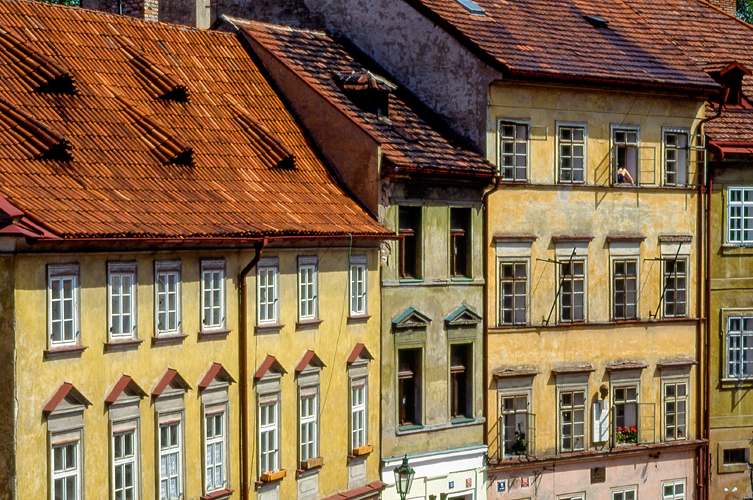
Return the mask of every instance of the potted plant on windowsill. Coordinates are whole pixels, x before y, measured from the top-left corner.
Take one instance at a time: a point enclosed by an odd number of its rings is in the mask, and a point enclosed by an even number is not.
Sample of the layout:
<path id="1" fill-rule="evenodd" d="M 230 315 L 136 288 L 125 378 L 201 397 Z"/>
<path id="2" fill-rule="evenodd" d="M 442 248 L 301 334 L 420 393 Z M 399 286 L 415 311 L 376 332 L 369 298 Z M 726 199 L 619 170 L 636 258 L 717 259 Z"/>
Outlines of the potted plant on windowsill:
<path id="1" fill-rule="evenodd" d="M 617 444 L 626 444 L 637 443 L 638 439 L 638 435 L 636 427 L 624 427 L 617 427 Z"/>
<path id="2" fill-rule="evenodd" d="M 512 444 L 512 451 L 514 455 L 525 455 L 527 450 L 527 442 L 525 438 L 525 434 L 522 430 L 522 424 L 518 423 L 518 429 L 515 433 L 515 438 Z"/>

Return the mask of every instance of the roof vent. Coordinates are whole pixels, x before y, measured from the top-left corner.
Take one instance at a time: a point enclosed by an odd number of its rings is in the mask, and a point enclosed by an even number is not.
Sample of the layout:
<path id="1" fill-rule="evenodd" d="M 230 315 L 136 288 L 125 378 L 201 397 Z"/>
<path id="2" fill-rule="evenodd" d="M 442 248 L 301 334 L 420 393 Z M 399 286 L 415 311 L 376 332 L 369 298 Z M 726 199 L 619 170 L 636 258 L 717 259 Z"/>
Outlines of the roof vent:
<path id="1" fill-rule="evenodd" d="M 64 68 L 43 55 L 36 52 L 24 44 L 22 40 L 0 27 L 0 53 L 12 62 L 12 66 L 19 68 L 23 74 L 23 77 L 36 92 L 71 94 L 75 93 L 77 89 L 72 74 Z"/>
<path id="2" fill-rule="evenodd" d="M 270 167 L 274 167 L 284 169 L 294 169 L 296 166 L 296 159 L 292 150 L 282 142 L 282 140 L 257 120 L 246 114 L 240 113 L 237 118 L 243 124 L 246 131 L 254 140 L 259 151 L 259 157 L 263 161 Z"/>
<path id="3" fill-rule="evenodd" d="M 145 54 L 134 46 L 126 43 L 122 45 L 122 49 L 130 56 L 129 61 L 149 82 L 152 95 L 156 98 L 164 100 L 169 100 L 177 102 L 187 102 L 189 98 L 188 90 L 186 86 L 164 71 Z"/>
<path id="4" fill-rule="evenodd" d="M 606 19 L 596 15 L 584 15 L 583 18 L 593 26 L 597 28 L 607 28 L 609 23 Z"/>
<path id="5" fill-rule="evenodd" d="M 16 145 L 26 153 L 38 159 L 42 159 L 62 161 L 72 161 L 72 147 L 69 141 L 63 136 L 37 120 L 18 109 L 11 106 L 5 102 L 0 101 L 0 128 L 8 128 L 11 137 L 15 136 L 18 141 Z"/>
<path id="6" fill-rule="evenodd" d="M 485 15 L 485 10 L 480 6 L 471 0 L 457 0 L 457 2 L 472 14 L 475 15 Z"/>
<path id="7" fill-rule="evenodd" d="M 388 116 L 389 94 L 398 88 L 397 86 L 384 78 L 374 74 L 369 71 L 360 71 L 362 72 L 339 73 L 334 76 L 349 99 L 360 108 L 364 110 L 375 114 L 378 116 Z"/>

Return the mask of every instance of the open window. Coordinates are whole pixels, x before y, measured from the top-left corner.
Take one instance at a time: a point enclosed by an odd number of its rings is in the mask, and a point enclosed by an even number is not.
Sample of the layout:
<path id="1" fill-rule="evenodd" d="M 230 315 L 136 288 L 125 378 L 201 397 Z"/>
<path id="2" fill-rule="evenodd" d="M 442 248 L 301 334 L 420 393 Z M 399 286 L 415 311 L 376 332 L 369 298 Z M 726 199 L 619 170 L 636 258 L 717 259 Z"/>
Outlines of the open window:
<path id="1" fill-rule="evenodd" d="M 613 173 L 613 183 L 619 185 L 636 185 L 640 182 L 639 177 L 639 141 L 637 129 L 623 128 L 614 128 L 612 137 L 613 145 L 613 157 L 612 161 Z"/>
<path id="2" fill-rule="evenodd" d="M 473 344 L 452 344 L 450 350 L 450 413 L 451 419 L 466 419 L 473 418 L 473 387 L 472 383 L 473 377 L 472 363 L 473 357 Z"/>
<path id="3" fill-rule="evenodd" d="M 398 419 L 400 427 L 422 426 L 422 348 L 410 348 L 398 350 Z"/>
<path id="4" fill-rule="evenodd" d="M 421 228 L 422 224 L 421 215 L 422 207 L 418 206 L 400 206 L 398 209 L 398 234 L 401 238 L 399 252 L 399 277 L 402 279 L 417 279 L 421 277 L 421 267 L 420 263 L 421 245 Z"/>
<path id="5" fill-rule="evenodd" d="M 460 277 L 471 278 L 471 209 L 467 208 L 450 208 L 450 276 L 456 278 Z"/>

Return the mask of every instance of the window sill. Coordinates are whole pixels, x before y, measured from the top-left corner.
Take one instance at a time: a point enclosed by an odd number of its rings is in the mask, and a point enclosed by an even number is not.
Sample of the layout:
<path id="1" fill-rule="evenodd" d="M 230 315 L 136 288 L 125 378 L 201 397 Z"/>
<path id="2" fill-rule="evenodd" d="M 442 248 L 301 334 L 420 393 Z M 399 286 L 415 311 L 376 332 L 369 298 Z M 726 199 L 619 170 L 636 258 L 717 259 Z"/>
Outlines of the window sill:
<path id="1" fill-rule="evenodd" d="M 228 329 L 219 329 L 215 330 L 210 330 L 202 331 L 198 332 L 198 340 L 219 340 L 224 339 L 233 331 Z"/>
<path id="2" fill-rule="evenodd" d="M 105 343 L 104 346 L 105 352 L 111 352 L 131 350 L 137 350 L 144 340 L 142 339 L 128 339 L 126 340 L 114 340 L 110 342 Z"/>
<path id="3" fill-rule="evenodd" d="M 399 278 L 398 281 L 400 283 L 422 283 L 424 280 L 421 278 Z"/>
<path id="4" fill-rule="evenodd" d="M 255 333 L 259 334 L 263 334 L 278 333 L 285 326 L 281 324 L 266 324 L 264 325 L 257 325 L 255 328 Z"/>
<path id="5" fill-rule="evenodd" d="M 419 431 L 424 429 L 424 425 L 412 425 L 408 426 L 398 427 L 398 433 L 404 433 L 412 431 Z"/>
<path id="6" fill-rule="evenodd" d="M 462 424 L 467 423 L 474 422 L 475 420 L 474 418 L 464 417 L 460 418 L 451 419 L 451 423 L 454 425 Z"/>
<path id="7" fill-rule="evenodd" d="M 574 326 L 589 326 L 593 327 L 604 326 L 618 326 L 626 324 L 642 324 L 646 325 L 657 324 L 665 322 L 697 322 L 701 320 L 696 317 L 685 316 L 681 317 L 664 317 L 657 319 L 647 319 L 643 318 L 632 320 L 608 321 L 578 322 L 567 323 L 535 324 L 501 325 L 489 327 L 489 332 L 497 332 L 512 331 L 520 329 L 547 329 L 566 328 Z"/>
<path id="8" fill-rule="evenodd" d="M 753 377 L 749 377 L 745 378 L 722 378 L 718 380 L 722 384 L 722 388 L 736 388 L 742 386 L 753 386 Z"/>
<path id="9" fill-rule="evenodd" d="M 398 427 L 395 432 L 395 435 L 401 435 L 425 433 L 450 429 L 472 426 L 481 425 L 487 421 L 484 417 L 480 417 L 456 423 L 448 422 L 443 424 L 428 426 L 419 425 Z"/>
<path id="10" fill-rule="evenodd" d="M 180 334 L 176 335 L 174 334 L 172 335 L 167 335 L 152 337 L 152 346 L 161 345 L 170 345 L 182 343 L 184 339 L 189 336 L 185 334 Z"/>
<path id="11" fill-rule="evenodd" d="M 450 279 L 451 282 L 456 283 L 475 282 L 474 278 L 470 277 L 462 276 L 451 276 Z"/>
<path id="12" fill-rule="evenodd" d="M 725 243 L 720 245 L 720 248 L 724 250 L 741 249 L 753 249 L 753 243 Z"/>
<path id="13" fill-rule="evenodd" d="M 296 330 L 312 329 L 316 329 L 324 321 L 320 319 L 313 319 L 311 320 L 305 320 L 296 322 Z"/>
<path id="14" fill-rule="evenodd" d="M 225 489 L 213 492 L 212 492 L 200 497 L 200 500 L 216 500 L 228 498 L 234 493 L 234 490 Z"/>
<path id="15" fill-rule="evenodd" d="M 287 474 L 287 470 L 282 470 L 262 473 L 259 479 L 260 480 L 255 483 L 260 484 L 269 483 L 283 479 Z"/>
<path id="16" fill-rule="evenodd" d="M 347 320 L 348 324 L 357 323 L 366 323 L 371 317 L 371 315 L 350 315 L 352 316 L 348 316 Z"/>
<path id="17" fill-rule="evenodd" d="M 54 347 L 43 351 L 45 359 L 58 359 L 72 357 L 78 357 L 82 354 L 84 350 L 88 349 L 88 346 L 75 345 L 75 346 Z"/>
<path id="18" fill-rule="evenodd" d="M 299 472 L 303 472 L 322 467 L 324 463 L 323 457 L 316 457 L 300 462 L 300 467 Z"/>

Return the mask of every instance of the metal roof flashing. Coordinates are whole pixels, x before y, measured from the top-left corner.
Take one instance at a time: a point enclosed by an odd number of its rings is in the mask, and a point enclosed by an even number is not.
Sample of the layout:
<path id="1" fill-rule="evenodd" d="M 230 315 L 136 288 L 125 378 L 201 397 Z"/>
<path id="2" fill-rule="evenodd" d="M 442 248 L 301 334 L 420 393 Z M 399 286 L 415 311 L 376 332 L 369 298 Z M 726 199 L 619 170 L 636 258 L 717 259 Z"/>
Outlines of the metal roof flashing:
<path id="1" fill-rule="evenodd" d="M 480 6 L 471 0 L 457 0 L 457 2 L 467 10 L 468 10 L 470 14 L 474 15 L 478 15 L 485 16 L 486 14 L 484 9 Z"/>

